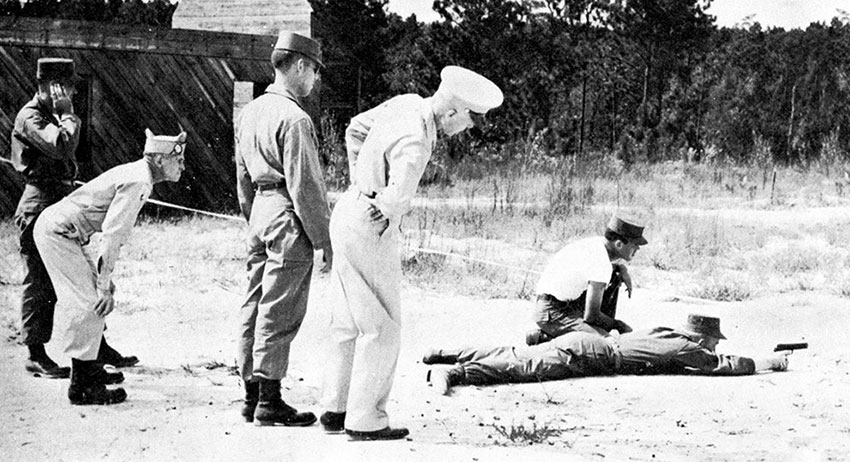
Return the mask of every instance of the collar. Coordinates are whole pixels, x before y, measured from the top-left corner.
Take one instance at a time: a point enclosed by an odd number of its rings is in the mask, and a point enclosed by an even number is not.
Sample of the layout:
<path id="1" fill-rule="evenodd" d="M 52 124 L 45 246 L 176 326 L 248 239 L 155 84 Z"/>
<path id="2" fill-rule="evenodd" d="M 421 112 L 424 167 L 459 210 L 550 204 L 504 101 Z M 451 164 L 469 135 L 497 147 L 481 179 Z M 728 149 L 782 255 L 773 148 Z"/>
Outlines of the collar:
<path id="1" fill-rule="evenodd" d="M 300 102 L 298 98 L 291 90 L 284 86 L 276 83 L 273 83 L 266 88 L 265 92 L 285 97 L 291 100 L 296 103 L 297 106 L 303 110 L 304 109 Z"/>

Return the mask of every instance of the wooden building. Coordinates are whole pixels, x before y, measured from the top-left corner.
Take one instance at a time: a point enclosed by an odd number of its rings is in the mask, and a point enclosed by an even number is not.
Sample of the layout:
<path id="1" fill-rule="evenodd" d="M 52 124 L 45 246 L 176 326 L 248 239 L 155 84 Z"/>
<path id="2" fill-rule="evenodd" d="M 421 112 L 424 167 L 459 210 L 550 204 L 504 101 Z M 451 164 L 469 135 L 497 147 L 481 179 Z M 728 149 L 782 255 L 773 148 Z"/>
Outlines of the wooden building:
<path id="1" fill-rule="evenodd" d="M 243 0 L 239 1 L 225 0 L 180 0 L 172 19 L 172 27 L 180 29 L 192 29 L 262 35 L 278 35 L 279 30 L 287 30 L 311 36 L 311 8 L 308 0 Z"/>
<path id="2" fill-rule="evenodd" d="M 8 157 L 10 135 L 17 112 L 36 92 L 35 76 L 37 60 L 42 57 L 73 58 L 82 81 L 74 100 L 75 109 L 83 121 L 81 144 L 77 154 L 81 169 L 81 180 L 85 181 L 114 166 L 141 158 L 146 127 L 159 134 L 176 134 L 182 127 L 188 134 L 185 172 L 179 183 L 162 183 L 155 187 L 155 198 L 185 206 L 217 211 L 236 211 L 233 121 L 238 109 L 263 91 L 274 78 L 269 57 L 278 32 L 270 30 L 261 34 L 108 25 L 103 23 L 27 18 L 0 18 L 0 79 L 4 88 L 0 95 L 0 157 Z M 0 218 L 13 215 L 23 187 L 22 176 L 6 163 L 0 163 Z"/>

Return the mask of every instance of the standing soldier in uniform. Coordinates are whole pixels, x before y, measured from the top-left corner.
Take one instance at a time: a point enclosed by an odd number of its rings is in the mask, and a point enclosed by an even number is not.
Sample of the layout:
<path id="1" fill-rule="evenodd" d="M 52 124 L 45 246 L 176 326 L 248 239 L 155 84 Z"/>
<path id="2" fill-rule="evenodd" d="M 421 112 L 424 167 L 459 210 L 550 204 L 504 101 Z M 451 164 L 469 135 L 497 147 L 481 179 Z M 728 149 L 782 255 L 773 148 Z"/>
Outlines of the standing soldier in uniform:
<path id="1" fill-rule="evenodd" d="M 338 295 L 332 307 L 330 331 L 331 349 L 326 368 L 323 402 L 326 411 L 320 420 L 327 432 L 346 432 L 354 440 L 400 439 L 408 434 L 407 428 L 390 428 L 385 405 L 392 386 L 400 345 L 401 316 L 400 287 L 401 272 L 397 241 L 401 216 L 409 211 L 410 204 L 433 149 L 438 130 L 451 137 L 473 126 L 487 111 L 500 105 L 504 99 L 502 93 L 494 83 L 477 73 L 450 65 L 441 72 L 441 84 L 433 97 L 423 98 L 414 94 L 396 96 L 379 106 L 354 117 L 345 133 L 352 186 L 336 204 L 331 220 L 331 238 L 337 253 L 331 277 Z"/>
<path id="2" fill-rule="evenodd" d="M 44 209 L 60 200 L 72 191 L 77 172 L 75 152 L 78 147 L 81 121 L 74 113 L 72 98 L 75 92 L 75 68 L 73 60 L 61 58 L 40 58 L 37 63 L 37 77 L 38 93 L 17 114 L 11 136 L 11 160 L 15 167 L 24 177 L 26 185 L 13 218 L 21 231 L 20 250 L 25 266 L 21 307 L 21 340 L 30 349 L 25 368 L 34 375 L 52 378 L 68 378 L 70 370 L 66 367 L 60 367 L 47 355 L 44 345 L 49 342 L 52 334 L 56 294 L 33 239 L 33 230 L 36 220 Z M 138 361 L 134 357 L 124 358 L 103 341 L 103 354 L 109 353 L 108 357 L 102 357 L 102 362 L 118 366 L 127 366 L 127 360 Z"/>
<path id="3" fill-rule="evenodd" d="M 109 374 L 103 369 L 100 354 L 105 318 L 114 309 L 112 274 L 122 246 L 128 239 L 141 208 L 149 197 L 153 184 L 163 181 L 178 181 L 184 169 L 185 132 L 175 136 L 154 136 L 148 129 L 143 159 L 115 167 L 98 176 L 55 204 L 45 209 L 35 224 L 33 237 L 57 294 L 57 309 L 65 335 L 65 352 L 72 358 L 71 379 L 68 396 L 72 404 L 112 404 L 124 401 L 127 395 L 122 388 L 110 390 L 105 385 L 124 381 L 121 373 Z M 84 250 L 94 233 L 101 233 L 100 247 L 94 262 Z"/>
<path id="4" fill-rule="evenodd" d="M 242 213 L 249 223 L 247 273 L 249 283 L 246 297 L 240 309 L 239 347 L 237 361 L 245 387 L 245 404 L 241 412 L 246 421 L 261 425 L 309 426 L 316 421 L 315 415 L 309 412 L 300 413 L 281 399 L 280 386 L 288 368 L 290 348 L 306 313 L 313 263 L 313 249 L 322 249 L 325 263 L 324 271 L 329 270 L 333 257 L 328 233 L 329 211 L 326 191 L 318 158 L 317 143 L 314 125 L 298 100 L 311 92 L 322 64 L 319 43 L 309 38 L 289 32 L 281 32 L 271 57 L 275 72 L 275 81 L 264 94 L 245 106 L 239 118 L 236 141 L 237 189 Z"/>

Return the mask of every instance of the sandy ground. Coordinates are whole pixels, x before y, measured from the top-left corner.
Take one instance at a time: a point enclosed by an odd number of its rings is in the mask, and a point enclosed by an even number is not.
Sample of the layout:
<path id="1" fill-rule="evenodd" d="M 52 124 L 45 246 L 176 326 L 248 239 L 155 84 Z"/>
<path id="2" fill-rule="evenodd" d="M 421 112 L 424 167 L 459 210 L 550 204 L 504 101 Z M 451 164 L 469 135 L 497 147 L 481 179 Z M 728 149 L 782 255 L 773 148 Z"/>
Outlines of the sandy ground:
<path id="1" fill-rule="evenodd" d="M 394 442 L 353 443 L 343 435 L 325 435 L 319 425 L 307 428 L 259 428 L 242 422 L 238 413 L 243 390 L 233 372 L 235 311 L 241 294 L 214 284 L 207 290 L 173 294 L 177 298 L 194 298 L 191 309 L 120 307 L 109 319 L 108 337 L 123 353 L 139 355 L 141 366 L 124 370 L 129 401 L 115 406 L 72 407 L 65 397 L 68 381 L 33 378 L 23 371 L 24 348 L 11 341 L 0 342 L 0 378 L 4 391 L 0 400 L 0 451 L 8 461 L 171 460 L 397 461 L 578 460 L 734 460 L 799 461 L 850 460 L 850 342 L 846 333 L 850 320 L 850 300 L 811 292 L 791 293 L 731 304 L 672 301 L 650 287 L 637 287 L 634 298 L 621 301 L 622 318 L 634 326 L 679 325 L 689 311 L 720 316 L 729 341 L 721 343 L 720 351 L 752 356 L 769 353 L 776 342 L 808 341 L 810 349 L 792 354 L 789 371 L 734 378 L 658 376 L 588 378 L 538 384 L 456 388 L 450 396 L 435 396 L 424 380 L 427 369 L 419 360 L 428 346 L 519 344 L 528 326 L 531 302 L 450 296 L 405 286 L 403 346 L 389 408 L 393 425 L 410 427 L 410 438 Z M 293 347 L 289 377 L 284 381 L 284 397 L 295 406 L 318 413 L 326 308 L 330 303 L 327 275 L 316 275 L 308 316 Z M 538 431 L 539 443 L 508 436 L 523 429 Z M 54 340 L 48 350 L 65 363 Z"/>

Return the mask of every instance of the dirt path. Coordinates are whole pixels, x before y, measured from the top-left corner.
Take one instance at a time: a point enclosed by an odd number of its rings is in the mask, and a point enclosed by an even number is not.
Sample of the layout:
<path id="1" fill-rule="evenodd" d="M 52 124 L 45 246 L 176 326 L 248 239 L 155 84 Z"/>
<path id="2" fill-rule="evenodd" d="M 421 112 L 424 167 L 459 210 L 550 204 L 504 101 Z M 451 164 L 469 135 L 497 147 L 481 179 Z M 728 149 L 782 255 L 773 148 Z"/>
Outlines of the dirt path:
<path id="1" fill-rule="evenodd" d="M 0 406 L 0 451 L 8 461 L 171 460 L 420 461 L 553 460 L 850 460 L 850 344 L 844 327 L 850 325 L 850 301 L 811 292 L 792 293 L 735 304 L 690 305 L 668 301 L 648 288 L 642 288 L 620 308 L 624 319 L 634 326 L 678 325 L 690 310 L 723 317 L 723 331 L 731 340 L 720 345 L 723 352 L 755 355 L 769 351 L 776 342 L 806 340 L 811 349 L 793 354 L 789 372 L 734 378 L 676 377 L 604 377 L 535 384 L 459 388 L 450 396 L 434 396 L 424 381 L 427 368 L 418 362 L 427 346 L 519 344 L 527 327 L 530 302 L 472 299 L 405 287 L 403 345 L 390 406 L 392 424 L 410 427 L 411 437 L 401 442 L 351 443 L 342 435 L 325 435 L 318 425 L 307 429 L 259 428 L 241 422 L 238 416 L 241 387 L 232 372 L 234 315 L 240 294 L 218 287 L 199 294 L 178 294 L 196 302 L 174 304 L 191 308 L 133 310 L 122 306 L 110 317 L 108 336 L 124 352 L 139 355 L 142 366 L 125 370 L 128 402 L 110 407 L 71 407 L 64 396 L 68 382 L 32 378 L 22 372 L 23 348 L 10 342 L 0 343 L 0 376 L 4 391 Z M 327 316 L 322 307 L 328 305 L 327 276 L 316 279 L 307 320 L 293 346 L 290 375 L 284 382 L 286 399 L 300 408 L 318 411 L 322 347 Z M 512 441 L 507 435 L 529 429 L 549 436 L 535 445 L 520 437 Z"/>

